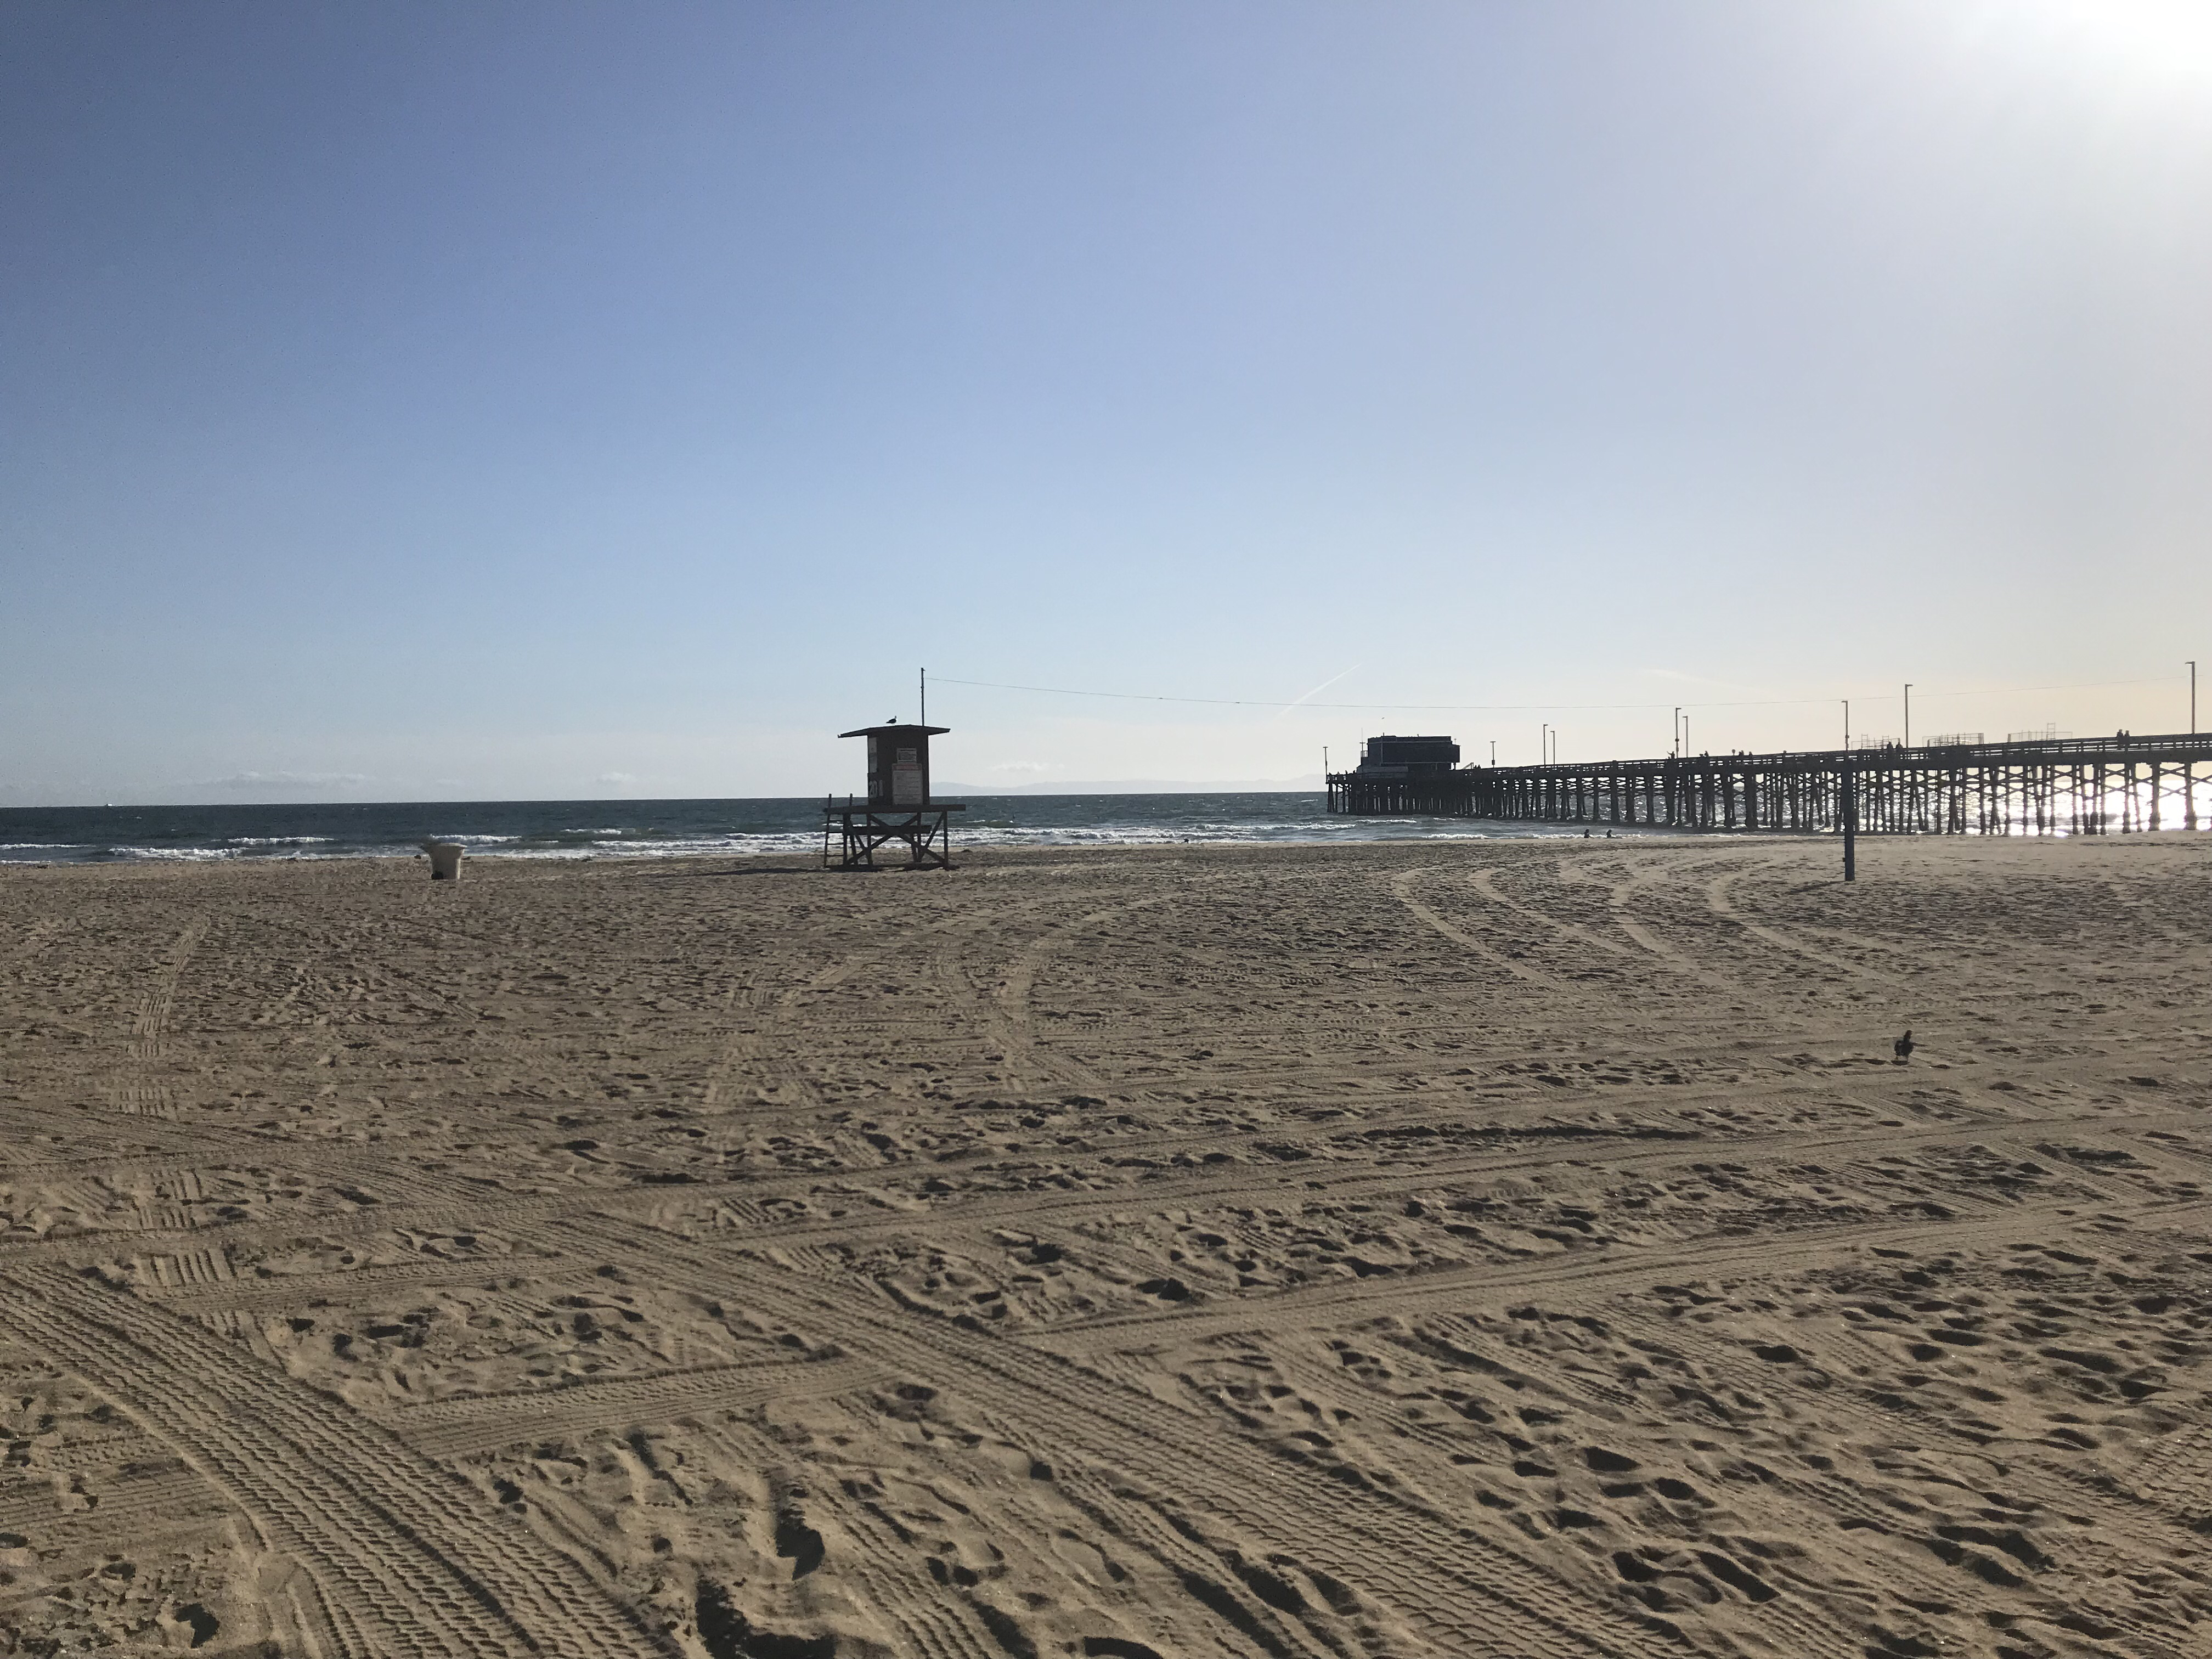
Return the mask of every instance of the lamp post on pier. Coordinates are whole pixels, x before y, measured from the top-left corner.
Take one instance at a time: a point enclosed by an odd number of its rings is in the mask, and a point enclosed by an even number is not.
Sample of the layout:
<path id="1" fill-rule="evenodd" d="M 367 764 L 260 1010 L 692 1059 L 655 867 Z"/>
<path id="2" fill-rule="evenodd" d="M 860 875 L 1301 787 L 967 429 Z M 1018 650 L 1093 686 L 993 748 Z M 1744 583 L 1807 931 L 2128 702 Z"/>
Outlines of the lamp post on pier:
<path id="1" fill-rule="evenodd" d="M 1903 746 L 1909 749 L 1911 745 L 1910 705 L 1910 692 L 1912 688 L 1911 683 L 1906 683 L 1904 687 L 1904 704 L 1903 724 L 1904 732 Z"/>

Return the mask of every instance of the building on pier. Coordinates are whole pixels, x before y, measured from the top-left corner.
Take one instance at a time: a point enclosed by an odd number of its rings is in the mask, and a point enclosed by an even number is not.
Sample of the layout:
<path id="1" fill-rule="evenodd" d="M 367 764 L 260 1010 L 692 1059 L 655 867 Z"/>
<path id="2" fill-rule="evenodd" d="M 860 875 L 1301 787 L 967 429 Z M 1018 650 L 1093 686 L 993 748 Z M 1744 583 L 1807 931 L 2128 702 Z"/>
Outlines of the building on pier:
<path id="1" fill-rule="evenodd" d="M 1338 777 L 1328 779 L 1329 810 L 1334 812 L 1381 812 L 1395 814 L 1450 814 L 1456 795 L 1460 746 L 1449 736 L 1401 736 L 1387 734 L 1364 739 L 1358 767 L 1340 777 L 1351 781 L 1340 792 Z M 1386 805 L 1351 805 L 1353 800 Z"/>
<path id="2" fill-rule="evenodd" d="M 1366 739 L 1363 744 L 1361 763 L 1357 769 L 1362 775 L 1378 778 L 1441 775 L 1454 769 L 1461 756 L 1461 748 L 1449 736 L 1399 736 L 1385 734 Z"/>

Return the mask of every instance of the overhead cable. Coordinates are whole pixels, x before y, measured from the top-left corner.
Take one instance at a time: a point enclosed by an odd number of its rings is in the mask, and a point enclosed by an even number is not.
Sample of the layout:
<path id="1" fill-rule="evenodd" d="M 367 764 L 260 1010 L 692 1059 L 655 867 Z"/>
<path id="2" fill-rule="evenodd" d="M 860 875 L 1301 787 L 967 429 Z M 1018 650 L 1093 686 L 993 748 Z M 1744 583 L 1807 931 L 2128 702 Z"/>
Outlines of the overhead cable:
<path id="1" fill-rule="evenodd" d="M 1069 696 L 1194 705 L 1257 708 L 1416 712 L 1552 712 L 1616 711 L 1814 705 L 1843 701 L 1838 696 L 1788 698 L 1578 704 L 1533 703 L 1512 704 L 1366 703 L 1219 698 L 1093 690 L 970 680 L 939 676 L 937 684 Z M 1951 690 L 1920 690 L 1923 699 L 1996 696 L 2179 683 L 2181 676 L 2039 686 Z M 1868 702 L 1899 699 L 1900 692 L 1854 692 L 1850 700 Z"/>

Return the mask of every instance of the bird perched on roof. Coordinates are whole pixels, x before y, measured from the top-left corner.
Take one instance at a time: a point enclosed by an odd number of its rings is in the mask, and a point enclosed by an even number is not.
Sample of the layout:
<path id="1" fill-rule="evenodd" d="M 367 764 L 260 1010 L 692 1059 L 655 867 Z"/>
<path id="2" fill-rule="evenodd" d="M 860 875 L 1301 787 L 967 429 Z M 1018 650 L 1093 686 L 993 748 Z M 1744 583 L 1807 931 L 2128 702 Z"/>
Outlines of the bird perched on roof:
<path id="1" fill-rule="evenodd" d="M 1909 1028 L 1893 1045 L 1894 1055 L 1899 1062 L 1908 1060 L 1915 1047 Z"/>

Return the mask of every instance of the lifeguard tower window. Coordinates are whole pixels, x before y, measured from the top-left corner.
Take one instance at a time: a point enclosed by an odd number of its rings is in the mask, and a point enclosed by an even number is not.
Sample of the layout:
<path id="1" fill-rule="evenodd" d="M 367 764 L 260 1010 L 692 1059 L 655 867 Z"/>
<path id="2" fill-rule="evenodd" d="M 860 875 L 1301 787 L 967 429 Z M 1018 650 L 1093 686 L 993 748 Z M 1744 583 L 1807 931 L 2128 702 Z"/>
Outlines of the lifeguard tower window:
<path id="1" fill-rule="evenodd" d="M 1364 744 L 1360 770 L 1403 769 L 1407 775 L 1421 775 L 1447 772 L 1458 762 L 1462 750 L 1449 736 L 1410 736 L 1382 735 L 1369 738 Z"/>

